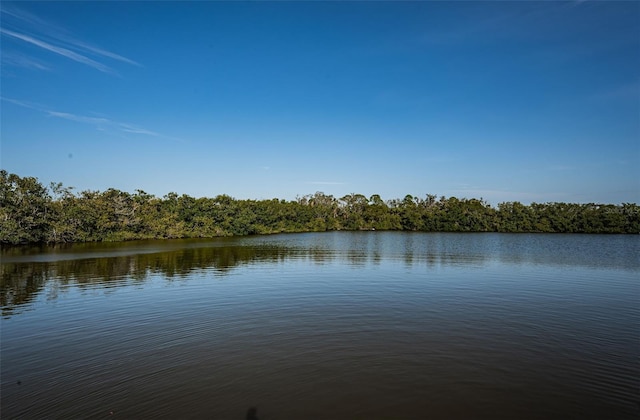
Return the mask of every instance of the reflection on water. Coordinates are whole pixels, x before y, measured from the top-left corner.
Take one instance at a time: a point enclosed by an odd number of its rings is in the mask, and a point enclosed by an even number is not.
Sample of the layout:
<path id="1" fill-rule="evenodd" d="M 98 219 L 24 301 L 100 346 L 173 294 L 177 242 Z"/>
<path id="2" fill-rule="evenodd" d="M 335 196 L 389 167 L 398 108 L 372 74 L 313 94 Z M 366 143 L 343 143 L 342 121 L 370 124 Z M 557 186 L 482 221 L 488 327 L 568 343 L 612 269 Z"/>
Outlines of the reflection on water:
<path id="1" fill-rule="evenodd" d="M 633 236 L 392 233 L 388 232 L 336 232 L 196 240 L 157 241 L 2 249 L 1 271 L 2 337 L 2 418 L 154 418 L 279 419 L 300 418 L 335 419 L 483 418 L 526 419 L 564 418 L 587 419 L 640 417 L 640 355 L 640 238 Z"/>
<path id="2" fill-rule="evenodd" d="M 143 282 L 152 274 L 161 274 L 167 278 L 184 277 L 201 270 L 212 269 L 215 274 L 223 275 L 234 267 L 251 262 L 259 262 L 274 263 L 283 260 L 287 255 L 291 256 L 295 251 L 290 249 L 269 246 L 257 247 L 231 245 L 214 247 L 194 247 L 156 253 L 138 253 L 116 256 L 101 252 L 99 257 L 89 253 L 78 253 L 72 246 L 60 261 L 34 262 L 8 262 L 0 265 L 2 283 L 0 300 L 4 316 L 14 313 L 16 308 L 31 301 L 37 293 L 43 290 L 45 283 L 50 282 L 50 288 L 54 289 L 71 284 L 81 288 L 87 286 L 108 288 L 138 282 Z"/>
<path id="3" fill-rule="evenodd" d="M 150 274 L 161 274 L 167 278 L 186 277 L 196 271 L 203 270 L 222 276 L 238 265 L 260 263 L 280 263 L 289 259 L 307 259 L 320 264 L 342 259 L 352 266 L 376 265 L 383 259 L 400 259 L 408 265 L 423 264 L 429 266 L 467 264 L 484 264 L 490 261 L 515 264 L 550 264 L 597 267 L 637 268 L 640 264 L 640 242 L 633 236 L 493 234 L 432 234 L 351 232 L 321 234 L 277 235 L 269 237 L 227 238 L 208 240 L 143 241 L 119 243 L 99 243 L 13 247 L 3 248 L 0 269 L 0 301 L 3 316 L 11 316 L 21 306 L 27 304 L 50 282 L 52 290 L 72 284 L 82 287 L 88 285 L 107 288 L 137 282 L 144 282 Z M 55 299 L 55 292 L 48 297 Z"/>

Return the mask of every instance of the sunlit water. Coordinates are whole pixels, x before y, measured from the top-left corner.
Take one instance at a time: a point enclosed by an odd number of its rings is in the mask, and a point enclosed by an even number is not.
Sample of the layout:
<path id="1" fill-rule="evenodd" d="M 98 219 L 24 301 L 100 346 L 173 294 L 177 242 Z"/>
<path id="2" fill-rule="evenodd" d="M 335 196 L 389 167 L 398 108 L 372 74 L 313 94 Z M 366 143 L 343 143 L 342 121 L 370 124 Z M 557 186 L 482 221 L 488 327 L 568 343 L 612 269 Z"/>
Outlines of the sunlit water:
<path id="1" fill-rule="evenodd" d="M 209 240 L 161 241 L 4 249 L 2 255 L 1 418 L 50 419 L 93 418 L 244 419 L 248 409 L 256 406 L 259 419 L 619 419 L 640 417 L 640 236 L 578 235 L 436 234 L 372 232 L 334 232 Z"/>

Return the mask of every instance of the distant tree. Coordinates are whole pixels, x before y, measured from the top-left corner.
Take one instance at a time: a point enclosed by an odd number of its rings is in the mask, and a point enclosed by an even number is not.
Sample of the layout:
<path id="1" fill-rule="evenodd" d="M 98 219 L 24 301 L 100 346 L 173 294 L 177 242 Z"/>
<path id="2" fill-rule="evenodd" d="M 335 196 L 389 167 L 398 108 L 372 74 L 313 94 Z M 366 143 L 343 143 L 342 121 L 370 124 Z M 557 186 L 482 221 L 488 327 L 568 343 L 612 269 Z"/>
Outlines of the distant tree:
<path id="1" fill-rule="evenodd" d="M 353 192 L 339 199 L 320 192 L 290 201 L 274 199 L 266 200 L 237 200 L 227 195 L 219 195 L 213 198 L 196 198 L 171 192 L 160 199 L 139 189 L 132 194 L 111 188 L 103 192 L 87 190 L 76 194 L 72 188 L 53 182 L 47 189 L 35 177 L 22 177 L 0 169 L 0 242 L 14 244 L 38 242 L 110 241 L 149 238 L 169 238 L 202 237 L 348 229 L 403 230 L 421 231 L 613 233 L 640 233 L 640 207 L 635 203 L 613 204 L 534 203 L 527 205 L 517 202 L 503 202 L 494 208 L 482 199 L 450 198 L 428 194 L 423 199 L 412 195 L 385 201 L 376 193 L 369 198 Z"/>

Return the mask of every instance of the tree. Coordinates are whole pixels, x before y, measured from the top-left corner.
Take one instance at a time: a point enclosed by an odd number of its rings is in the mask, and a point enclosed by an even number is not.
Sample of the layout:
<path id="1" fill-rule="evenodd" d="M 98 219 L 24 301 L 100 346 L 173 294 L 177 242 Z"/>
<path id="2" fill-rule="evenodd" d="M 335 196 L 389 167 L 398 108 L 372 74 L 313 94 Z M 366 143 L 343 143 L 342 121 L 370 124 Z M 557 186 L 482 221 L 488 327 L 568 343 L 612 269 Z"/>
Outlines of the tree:
<path id="1" fill-rule="evenodd" d="M 159 199 L 139 189 L 132 194 L 111 188 L 103 192 L 88 190 L 75 194 L 72 188 L 53 182 L 47 189 L 34 177 L 21 177 L 0 169 L 0 242 L 14 244 L 37 242 L 110 241 L 149 238 L 203 237 L 309 231 L 374 229 L 380 230 L 541 232 L 640 233 L 640 209 L 637 204 L 627 203 L 620 205 L 591 203 L 587 204 L 551 203 L 525 205 L 518 202 L 500 203 L 496 210 L 483 200 L 429 195 L 424 199 L 411 195 L 385 202 L 377 193 L 368 198 L 361 194 L 352 193 L 338 199 L 320 192 L 291 201 L 279 200 L 237 200 L 227 195 L 219 195 L 214 198 L 197 198 L 172 192 Z"/>
<path id="2" fill-rule="evenodd" d="M 47 189 L 38 182 L 37 178 L 31 177 L 22 178 L 14 174 L 10 174 L 5 170 L 0 170 L 0 241 L 7 243 L 43 242 L 47 240 L 51 221 L 50 207 L 51 199 Z"/>

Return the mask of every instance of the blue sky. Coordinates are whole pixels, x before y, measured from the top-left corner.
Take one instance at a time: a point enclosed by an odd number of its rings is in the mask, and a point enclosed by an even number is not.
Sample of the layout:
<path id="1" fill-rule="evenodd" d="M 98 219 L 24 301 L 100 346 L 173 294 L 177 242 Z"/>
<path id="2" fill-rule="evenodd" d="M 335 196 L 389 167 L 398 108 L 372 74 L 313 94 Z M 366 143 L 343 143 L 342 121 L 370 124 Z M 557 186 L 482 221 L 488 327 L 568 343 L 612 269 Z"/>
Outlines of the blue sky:
<path id="1" fill-rule="evenodd" d="M 293 198 L 320 191 L 339 197 L 349 193 L 379 194 L 385 199 L 428 194 L 485 199 L 494 205 L 502 201 L 640 203 L 640 2 L 49 2 L 1 2 L 1 167 L 22 176 L 37 176 L 44 184 L 54 181 L 82 190 L 141 189 L 160 197 L 171 191 L 198 197 L 228 194 L 237 198 Z"/>

